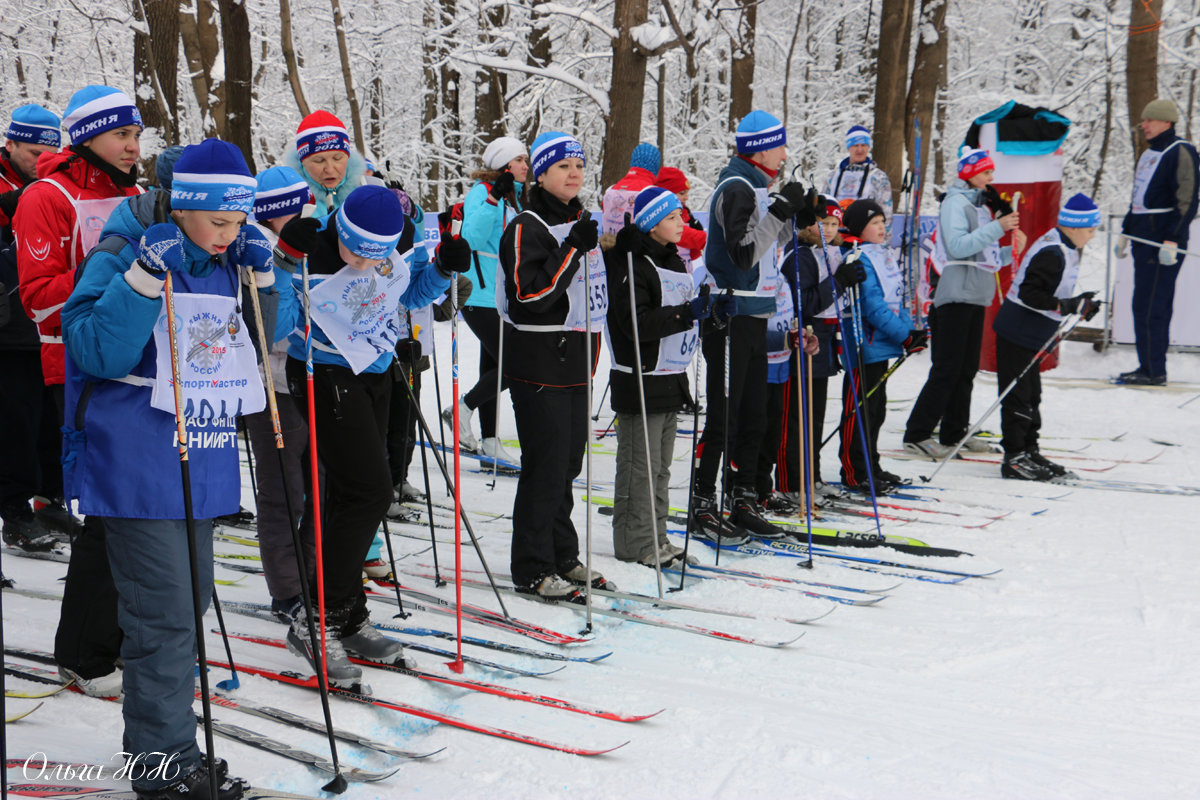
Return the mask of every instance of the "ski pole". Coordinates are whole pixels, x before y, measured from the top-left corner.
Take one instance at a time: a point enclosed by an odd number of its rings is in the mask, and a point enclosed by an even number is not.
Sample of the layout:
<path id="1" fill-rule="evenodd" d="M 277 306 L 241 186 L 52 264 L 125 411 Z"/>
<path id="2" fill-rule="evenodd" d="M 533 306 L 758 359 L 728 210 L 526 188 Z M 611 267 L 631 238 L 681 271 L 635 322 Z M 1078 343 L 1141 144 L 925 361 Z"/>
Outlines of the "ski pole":
<path id="1" fill-rule="evenodd" d="M 391 571 L 392 583 L 395 594 L 398 607 L 398 613 L 392 618 L 407 619 L 412 615 L 405 611 L 401 597 L 397 577 L 397 571 L 395 565 L 395 559 L 387 517 L 385 516 L 382 521 L 383 532 L 389 559 L 389 566 Z"/>
<path id="2" fill-rule="evenodd" d="M 410 431 L 416 428 L 412 407 L 418 402 L 414 389 L 417 361 L 412 356 L 412 351 L 410 347 L 407 373 L 402 363 L 399 367 L 404 378 L 403 383 L 408 396 L 408 404 L 404 421 L 404 458 L 411 461 L 408 449 L 411 439 Z M 424 436 L 420 434 L 422 466 L 428 509 L 428 521 L 433 549 L 435 576 L 435 585 L 441 587 L 444 583 L 440 576 L 428 473 L 427 457 L 424 448 Z M 419 353 L 420 347 L 419 335 L 421 328 L 420 324 L 413 324 L 411 311 L 404 309 L 411 337 Z M 403 480 L 400 487 L 403 493 Z M 403 607 L 401 603 L 400 608 L 403 613 Z"/>
<path id="3" fill-rule="evenodd" d="M 590 438 L 585 434 L 586 484 L 585 527 L 586 553 L 585 573 L 586 577 L 585 593 L 586 623 L 582 633 L 589 634 L 593 631 L 592 614 L 592 451 Z M 582 266 L 584 273 L 585 295 L 587 299 L 587 304 L 584 310 L 585 317 L 586 389 L 586 407 L 590 413 L 592 406 L 592 345 L 591 317 L 594 300 L 592 295 L 590 253 L 584 254 Z"/>
<path id="4" fill-rule="evenodd" d="M 285 445 L 274 386 L 274 378 L 268 362 L 269 351 L 257 289 L 251 288 L 251 303 L 255 319 L 265 380 L 268 405 L 274 435 L 278 467 L 280 474 L 300 583 L 302 602 L 307 620 L 310 644 L 317 666 L 318 687 L 335 776 L 323 789 L 336 794 L 344 793 L 349 784 L 341 773 L 329 703 L 328 687 L 323 654 L 316 637 L 316 630 L 303 544 L 287 481 L 283 452 Z M 307 339 L 309 326 L 307 287 L 307 268 L 305 265 L 305 290 L 303 299 L 306 319 L 305 327 Z M 319 485 L 314 482 L 313 494 L 319 493 Z"/>
<path id="5" fill-rule="evenodd" d="M 599 401 L 596 412 L 591 416 L 592 422 L 598 422 L 600 414 L 599 409 L 603 407 L 604 399 L 605 401 L 611 385 L 611 378 L 606 384 Z"/>
<path id="6" fill-rule="evenodd" d="M 444 586 L 445 582 L 440 575 L 439 561 L 434 523 L 434 516 L 427 458 L 425 431 L 422 426 L 417 426 L 418 440 L 421 451 L 422 469 L 424 478 L 426 502 L 433 556 L 436 587 Z M 415 413 L 417 401 L 414 389 L 411 367 L 408 380 L 404 384 L 410 400 L 410 413 Z"/>
<path id="7" fill-rule="evenodd" d="M 217 688 L 226 691 L 232 691 L 240 688 L 240 681 L 238 677 L 236 664 L 232 655 L 222 609 L 215 585 L 212 594 L 212 600 L 230 668 L 231 678 L 217 683 Z"/>
<path id="8" fill-rule="evenodd" d="M 723 369 L 723 395 L 724 401 L 723 412 L 721 497 L 719 504 L 717 541 L 718 545 L 715 552 L 715 564 L 719 566 L 721 550 L 719 546 L 721 535 L 725 521 L 726 500 L 729 488 L 728 483 L 731 460 L 729 450 L 729 415 L 730 393 L 730 360 L 733 319 L 729 318 L 726 328 L 723 349 L 724 358 Z M 732 296 L 732 287 L 725 292 L 727 297 Z"/>
<path id="9" fill-rule="evenodd" d="M 656 505 L 656 476 L 653 465 L 646 405 L 644 384 L 645 380 L 640 352 L 640 341 L 637 314 L 637 302 L 634 283 L 635 278 L 632 252 L 627 252 L 627 264 L 630 306 L 638 393 L 645 452 L 649 494 L 649 506 L 654 547 L 654 560 L 658 597 L 663 598 L 663 587 L 661 561 L 659 546 L 658 516 Z"/>
<path id="10" fill-rule="evenodd" d="M 462 655 L 462 608 L 461 519 L 462 507 L 460 482 L 461 476 L 459 382 L 458 337 L 458 274 L 454 273 L 450 278 L 452 397 L 454 490 L 453 494 L 455 513 L 454 535 L 455 547 L 456 649 L 455 660 L 447 664 L 451 671 L 460 674 L 465 670 Z M 462 221 L 455 221 L 452 227 L 451 236 L 458 239 Z M 399 598 L 398 584 L 396 590 Z"/>
<path id="11" fill-rule="evenodd" d="M 439 367 L 437 361 L 436 334 L 436 326 L 431 326 L 430 330 L 432 371 L 434 376 L 436 405 L 440 416 L 442 405 L 442 395 L 440 389 Z M 444 453 L 446 446 L 444 432 L 441 425 L 439 423 L 439 440 Z"/>
<path id="12" fill-rule="evenodd" d="M 806 370 L 804 380 L 805 385 L 804 428 L 804 446 L 805 450 L 807 482 L 806 491 L 806 521 L 808 537 L 809 555 L 807 563 L 808 568 L 812 568 L 813 560 L 812 523 L 816 476 L 814 468 L 813 447 L 812 447 L 814 436 L 812 407 L 812 354 L 805 353 Z"/>
<path id="13" fill-rule="evenodd" d="M 1146 239 L 1126 234 L 1120 234 L 1130 241 L 1145 244 L 1160 249 L 1164 247 L 1164 243 Z M 1176 248 L 1178 253 L 1187 256 L 1200 257 L 1200 252 L 1197 252 Z"/>
<path id="14" fill-rule="evenodd" d="M 934 471 L 928 476 L 920 476 L 923 483 L 929 483 L 949 460 L 954 458 L 970 438 L 980 430 L 987 419 L 1002 403 L 1004 399 L 1032 367 L 1037 364 L 1063 340 L 1066 336 L 1082 319 L 1082 315 L 1067 315 L 1056 330 L 1015 378 L 999 394 L 996 400 L 971 427 L 951 451 L 940 459 Z"/>
<path id="15" fill-rule="evenodd" d="M 193 616 L 201 685 L 203 720 L 206 751 L 209 755 L 208 766 L 211 799 L 217 800 L 219 784 L 217 777 L 217 759 L 215 753 L 206 650 L 205 643 L 195 525 L 192 500 L 187 430 L 183 409 L 182 390 L 179 379 L 178 345 L 174 322 L 176 318 L 175 313 L 172 275 L 169 270 L 165 274 L 164 289 L 172 384 L 175 404 L 176 434 L 181 472 L 185 527 L 188 550 L 189 570 L 192 593 Z"/>

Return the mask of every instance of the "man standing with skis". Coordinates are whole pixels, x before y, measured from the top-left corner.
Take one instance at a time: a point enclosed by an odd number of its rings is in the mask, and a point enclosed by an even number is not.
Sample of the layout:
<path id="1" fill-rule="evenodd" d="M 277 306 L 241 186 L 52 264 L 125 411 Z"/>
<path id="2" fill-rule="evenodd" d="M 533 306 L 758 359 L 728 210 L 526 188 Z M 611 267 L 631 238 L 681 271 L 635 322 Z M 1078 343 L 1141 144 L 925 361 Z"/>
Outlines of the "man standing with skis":
<path id="1" fill-rule="evenodd" d="M 1125 236 L 1133 238 L 1134 282 L 1132 307 L 1139 368 L 1117 376 L 1115 383 L 1135 385 L 1164 385 L 1166 381 L 1166 359 L 1175 285 L 1188 245 L 1189 227 L 1197 214 L 1200 176 L 1196 146 L 1181 139 L 1174 129 L 1180 115 L 1175 104 L 1165 99 L 1155 99 L 1144 107 L 1141 124 L 1148 146 L 1139 159 L 1135 169 L 1133 193 L 1129 210 L 1122 223 L 1122 238 L 1117 250 L 1122 256 L 1129 240 Z"/>

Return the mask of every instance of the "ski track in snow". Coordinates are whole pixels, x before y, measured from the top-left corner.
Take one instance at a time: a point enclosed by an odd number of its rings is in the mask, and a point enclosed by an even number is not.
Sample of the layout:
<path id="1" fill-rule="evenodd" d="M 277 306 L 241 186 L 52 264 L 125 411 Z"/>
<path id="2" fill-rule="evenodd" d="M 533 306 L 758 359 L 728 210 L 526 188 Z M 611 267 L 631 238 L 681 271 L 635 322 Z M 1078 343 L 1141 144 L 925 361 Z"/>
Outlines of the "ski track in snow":
<path id="1" fill-rule="evenodd" d="M 547 679 L 521 678 L 468 665 L 468 677 L 622 710 L 667 712 L 643 723 L 621 724 L 365 669 L 376 695 L 559 741 L 590 746 L 630 745 L 608 756 L 587 759 L 493 739 L 388 711 L 331 700 L 335 725 L 415 750 L 448 749 L 430 760 L 404 762 L 399 773 L 381 784 L 352 784 L 345 798 L 547 797 L 1076 798 L 1174 798 L 1200 795 L 1200 689 L 1194 678 L 1200 651 L 1194 569 L 1200 554 L 1195 531 L 1200 499 L 1002 482 L 993 464 L 954 463 L 935 479 L 946 508 L 970 514 L 956 499 L 1018 509 L 981 531 L 919 521 L 890 527 L 899 534 L 975 553 L 977 558 L 928 559 L 946 568 L 1004 567 L 996 577 L 943 586 L 846 570 L 821 561 L 810 574 L 793 559 L 721 555 L 721 563 L 773 574 L 861 586 L 899 585 L 874 608 L 845 607 L 807 627 L 670 610 L 645 612 L 770 639 L 807 634 L 790 647 L 777 650 L 734 644 L 595 616 L 595 642 L 566 650 L 614 655 L 596 664 L 573 664 Z M 1200 486 L 1200 402 L 1178 409 L 1191 393 L 1069 385 L 1043 384 L 1044 445 L 1072 446 L 1129 431 L 1120 441 L 1095 440 L 1079 455 L 1099 460 L 1148 457 L 1161 448 L 1149 438 L 1178 443 L 1151 464 L 1119 464 L 1102 478 Z M 120 747 L 120 707 L 65 692 L 7 731 L 9 757 L 43 751 L 53 759 L 106 762 Z M 693 584 L 679 599 L 765 614 L 816 615 L 828 601 L 709 579 Z M 320 796 L 323 774 L 218 737 L 217 748 L 236 774 L 261 785 Z M 5 594 L 5 641 L 51 650 L 59 609 L 51 602 Z M 594 565 L 624 589 L 654 593 L 653 572 L 612 559 L 611 517 L 591 514 Z M 1089 345 L 1068 343 L 1056 376 L 1102 379 L 1134 366 L 1131 348 L 1096 354 Z M 463 496 L 469 510 L 511 512 L 516 480 L 463 471 Z M 240 692 L 249 698 L 320 719 L 317 695 L 243 674 Z M 325 737 L 215 707 L 213 716 L 328 756 Z M 61 592 L 62 564 L 7 557 L 3 570 L 23 588 Z M 571 634 L 582 629 L 581 614 L 504 595 L 511 613 Z M 510 520 L 472 520 L 491 568 L 507 573 Z M 234 641 L 235 659 L 299 670 L 300 662 L 285 651 Z M 928 370 L 924 352 L 896 372 L 888 389 L 896 397 L 915 397 Z M 239 585 L 220 588 L 224 600 L 267 601 L 263 579 L 249 575 Z M 1170 355 L 1171 381 L 1200 385 L 1200 356 Z M 380 770 L 389 758 L 338 742 L 342 763 Z M 897 449 L 908 408 L 892 406 L 879 447 Z M 283 626 L 228 613 L 229 629 L 282 636 Z M 460 340 L 465 392 L 473 382 L 478 344 L 464 329 Z M 981 372 L 972 403 L 977 417 L 995 398 L 995 378 Z M 465 633 L 547 649 L 551 646 L 467 622 Z M 474 655 L 531 668 L 558 663 L 467 647 Z M 452 531 L 438 530 L 442 577 L 453 576 Z M 930 464 L 885 458 L 885 467 L 918 480 Z M 417 612 L 406 624 L 453 630 L 452 618 Z M 612 481 L 613 455 L 593 455 L 595 477 Z M 428 547 L 428 541 L 393 536 L 398 556 Z M 448 329 L 438 325 L 437 353 L 444 370 L 450 361 Z M 437 420 L 434 381 L 426 380 L 423 398 L 427 419 Z M 495 608 L 491 592 L 464 587 L 464 600 Z M 835 442 L 824 453 L 825 478 L 836 480 Z M 500 436 L 515 439 L 510 405 L 505 401 Z M 920 561 L 893 550 L 853 551 L 899 561 Z M 401 570 L 432 563 L 432 552 L 400 561 Z M 687 459 L 675 461 L 672 485 L 686 484 Z M 574 517 L 582 543 L 586 536 L 583 502 L 577 499 Z M 419 666 L 444 671 L 440 657 L 417 653 Z M 210 658 L 225 658 L 218 636 L 206 638 Z M 479 568 L 464 529 L 464 567 Z M 395 607 L 372 602 L 373 617 L 383 622 Z M 595 390 L 596 403 L 608 376 L 605 352 Z M 431 581 L 407 576 L 405 582 L 429 592 Z M 672 489 L 672 504 L 686 505 L 686 492 Z M 864 518 L 849 518 L 844 527 L 865 530 Z M 713 551 L 697 546 L 693 552 L 712 564 Z M 453 649 L 450 642 L 417 637 L 422 643 Z M 419 453 L 409 479 L 421 484 Z M 237 545 L 218 543 L 217 552 L 246 551 Z M 9 714 L 32 701 L 9 699 Z M 685 455 L 690 437 L 679 437 L 677 455 Z M 832 415 L 840 382 L 830 381 Z M 984 426 L 999 431 L 998 415 Z"/>

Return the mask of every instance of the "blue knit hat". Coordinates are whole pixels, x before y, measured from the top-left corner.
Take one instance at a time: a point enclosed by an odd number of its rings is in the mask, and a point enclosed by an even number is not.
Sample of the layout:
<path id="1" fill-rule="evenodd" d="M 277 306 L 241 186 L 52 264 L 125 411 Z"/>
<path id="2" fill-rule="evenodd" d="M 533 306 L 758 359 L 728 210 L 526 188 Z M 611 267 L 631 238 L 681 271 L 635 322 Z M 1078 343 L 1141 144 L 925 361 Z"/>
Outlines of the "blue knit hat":
<path id="1" fill-rule="evenodd" d="M 155 159 L 155 173 L 159 187 L 167 191 L 171 190 L 175 166 L 186 147 L 180 145 L 174 145 L 167 148 Z"/>
<path id="2" fill-rule="evenodd" d="M 1099 227 L 1101 219 L 1100 211 L 1091 198 L 1082 193 L 1077 193 L 1068 200 L 1059 213 L 1057 223 L 1060 227 L 1077 228 Z"/>
<path id="3" fill-rule="evenodd" d="M 643 233 L 647 233 L 651 230 L 674 210 L 682 207 L 675 194 L 663 188 L 651 186 L 638 192 L 634 201 L 634 210 L 633 221 Z"/>
<path id="4" fill-rule="evenodd" d="M 253 209 L 255 220 L 266 220 L 300 213 L 304 205 L 311 201 L 311 192 L 307 183 L 293 168 L 286 166 L 274 166 L 262 172 L 258 175 Z"/>
<path id="5" fill-rule="evenodd" d="M 256 183 L 247 166 L 241 151 L 235 145 L 211 137 L 198 144 L 186 146 L 175 165 L 171 186 L 171 209 L 192 209 L 249 213 L 253 206 Z"/>
<path id="6" fill-rule="evenodd" d="M 660 168 L 661 164 L 661 154 L 659 150 L 655 145 L 647 143 L 639 143 L 633 150 L 630 161 L 630 167 L 644 169 L 656 175 Z"/>
<path id="7" fill-rule="evenodd" d="M 78 144 L 106 131 L 130 125 L 143 126 L 140 112 L 128 95 L 114 88 L 100 85 L 90 85 L 74 93 L 68 104 L 64 117 L 64 123 L 73 144 Z"/>
<path id="8" fill-rule="evenodd" d="M 786 144 L 786 132 L 782 122 L 777 118 L 765 111 L 755 110 L 746 115 L 738 124 L 735 135 L 737 152 L 741 154 L 750 154 L 768 150 Z"/>
<path id="9" fill-rule="evenodd" d="M 845 145 L 847 149 L 855 145 L 863 144 L 870 146 L 872 142 L 870 132 L 866 127 L 859 125 L 854 125 L 846 132 L 845 139 Z"/>
<path id="10" fill-rule="evenodd" d="M 554 131 L 541 133 L 534 141 L 531 151 L 531 167 L 534 181 L 553 164 L 570 157 L 580 158 L 586 165 L 586 158 L 581 143 L 573 137 L 565 133 Z"/>
<path id="11" fill-rule="evenodd" d="M 405 225 L 404 213 L 397 197 L 389 189 L 374 185 L 364 185 L 353 190 L 337 212 L 336 225 L 339 241 L 354 254 L 364 258 L 381 260 L 388 257 L 398 244 Z"/>
<path id="12" fill-rule="evenodd" d="M 19 107 L 13 111 L 6 138 L 13 141 L 59 147 L 61 143 L 61 121 L 58 116 L 40 106 L 33 104 L 27 104 Z"/>

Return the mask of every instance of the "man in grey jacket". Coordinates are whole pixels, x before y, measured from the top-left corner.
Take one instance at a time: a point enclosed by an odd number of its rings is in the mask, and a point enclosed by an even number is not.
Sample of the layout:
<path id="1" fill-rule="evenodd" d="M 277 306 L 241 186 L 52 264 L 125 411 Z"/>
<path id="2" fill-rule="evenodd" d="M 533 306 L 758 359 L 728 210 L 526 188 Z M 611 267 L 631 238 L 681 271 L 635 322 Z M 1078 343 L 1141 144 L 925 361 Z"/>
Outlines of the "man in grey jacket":
<path id="1" fill-rule="evenodd" d="M 969 429 L 972 386 L 978 367 L 985 312 L 997 290 L 996 270 L 1012 262 L 1012 248 L 997 246 L 1000 239 L 1011 230 L 1018 252 L 1024 248 L 1025 236 L 1018 228 L 1018 212 L 1011 210 L 989 185 L 994 173 L 994 163 L 985 151 L 967 148 L 958 162 L 958 178 L 943 199 L 939 216 L 938 243 L 947 258 L 935 291 L 929 322 L 932 341 L 932 363 L 927 379 L 907 422 L 903 446 L 909 452 L 936 460 L 948 454 Z M 933 438 L 933 429 L 940 424 L 939 440 Z"/>

